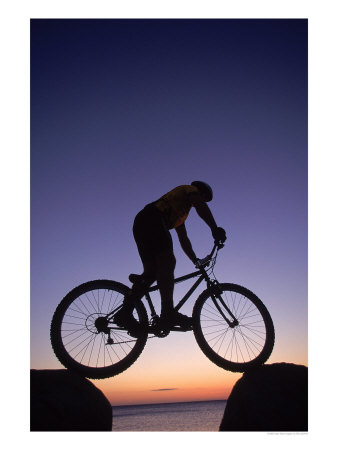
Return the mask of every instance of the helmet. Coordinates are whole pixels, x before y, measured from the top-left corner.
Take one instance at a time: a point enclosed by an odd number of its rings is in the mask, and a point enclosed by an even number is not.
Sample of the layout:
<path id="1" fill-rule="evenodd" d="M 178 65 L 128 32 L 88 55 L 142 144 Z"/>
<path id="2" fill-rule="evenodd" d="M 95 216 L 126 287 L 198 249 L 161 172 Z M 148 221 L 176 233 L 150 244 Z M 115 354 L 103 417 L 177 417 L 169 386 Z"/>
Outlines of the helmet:
<path id="1" fill-rule="evenodd" d="M 193 186 L 197 187 L 201 194 L 204 194 L 205 197 L 207 202 L 211 201 L 213 198 L 213 193 L 212 189 L 209 184 L 206 183 L 202 181 L 194 181 L 190 184 Z"/>

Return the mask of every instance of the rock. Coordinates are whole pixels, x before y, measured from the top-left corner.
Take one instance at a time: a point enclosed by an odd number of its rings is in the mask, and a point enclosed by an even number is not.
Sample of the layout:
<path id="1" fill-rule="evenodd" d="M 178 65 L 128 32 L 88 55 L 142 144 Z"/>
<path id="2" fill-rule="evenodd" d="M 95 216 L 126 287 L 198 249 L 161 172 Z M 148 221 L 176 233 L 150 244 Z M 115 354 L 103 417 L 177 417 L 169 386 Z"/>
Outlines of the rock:
<path id="1" fill-rule="evenodd" d="M 308 430 L 308 370 L 306 366 L 284 363 L 275 363 L 277 364 L 265 365 L 246 373 L 236 383 L 229 397 L 219 431 L 279 431 L 299 432 Z"/>
<path id="2" fill-rule="evenodd" d="M 88 380 L 67 370 L 31 370 L 31 431 L 112 431 L 112 408 L 109 402 L 101 391 L 97 388 Z"/>

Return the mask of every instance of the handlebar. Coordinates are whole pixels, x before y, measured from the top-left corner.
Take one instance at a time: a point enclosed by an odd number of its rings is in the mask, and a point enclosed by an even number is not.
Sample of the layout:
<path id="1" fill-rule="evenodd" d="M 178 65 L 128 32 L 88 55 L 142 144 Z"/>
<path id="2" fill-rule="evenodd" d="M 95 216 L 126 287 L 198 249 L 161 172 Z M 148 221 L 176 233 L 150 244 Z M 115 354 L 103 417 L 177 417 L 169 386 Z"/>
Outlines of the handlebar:
<path id="1" fill-rule="evenodd" d="M 217 248 L 217 250 L 219 250 L 224 247 L 224 243 L 215 241 L 213 248 L 210 254 L 205 257 L 206 258 L 199 259 L 199 264 L 195 266 L 199 268 L 205 267 L 209 263 L 213 256 Z"/>
<path id="2" fill-rule="evenodd" d="M 219 250 L 225 246 L 224 242 L 219 242 L 221 241 L 217 242 L 215 240 L 214 246 L 212 250 L 212 251 L 209 256 L 210 256 L 211 258 L 214 253 L 216 249 Z"/>
<path id="3" fill-rule="evenodd" d="M 217 251 L 224 247 L 224 243 L 219 241 L 220 242 L 215 241 L 213 248 L 211 252 L 207 257 L 210 260 L 213 256 L 217 248 Z"/>

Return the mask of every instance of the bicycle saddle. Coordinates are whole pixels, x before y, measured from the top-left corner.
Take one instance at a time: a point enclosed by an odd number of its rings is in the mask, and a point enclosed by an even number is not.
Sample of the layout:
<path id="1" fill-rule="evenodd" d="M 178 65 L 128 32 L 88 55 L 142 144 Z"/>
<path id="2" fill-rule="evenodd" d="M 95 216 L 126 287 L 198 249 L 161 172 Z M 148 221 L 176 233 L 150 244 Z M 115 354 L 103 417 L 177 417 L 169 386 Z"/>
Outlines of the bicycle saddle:
<path id="1" fill-rule="evenodd" d="M 134 284 L 137 283 L 139 283 L 143 281 L 143 279 L 142 275 L 134 274 L 130 274 L 129 277 L 129 281 Z"/>

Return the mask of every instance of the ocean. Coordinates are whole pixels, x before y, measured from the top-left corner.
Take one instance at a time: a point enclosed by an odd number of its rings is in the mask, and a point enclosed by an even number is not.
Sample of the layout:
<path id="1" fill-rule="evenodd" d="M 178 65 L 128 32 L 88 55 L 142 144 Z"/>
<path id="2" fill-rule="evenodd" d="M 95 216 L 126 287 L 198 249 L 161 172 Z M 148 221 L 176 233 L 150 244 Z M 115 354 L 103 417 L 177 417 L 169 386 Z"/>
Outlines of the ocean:
<path id="1" fill-rule="evenodd" d="M 207 401 L 153 404 L 126 406 L 113 406 L 113 426 L 112 431 L 212 431 L 218 431 L 224 412 L 226 401 L 220 400 L 215 401 Z"/>

